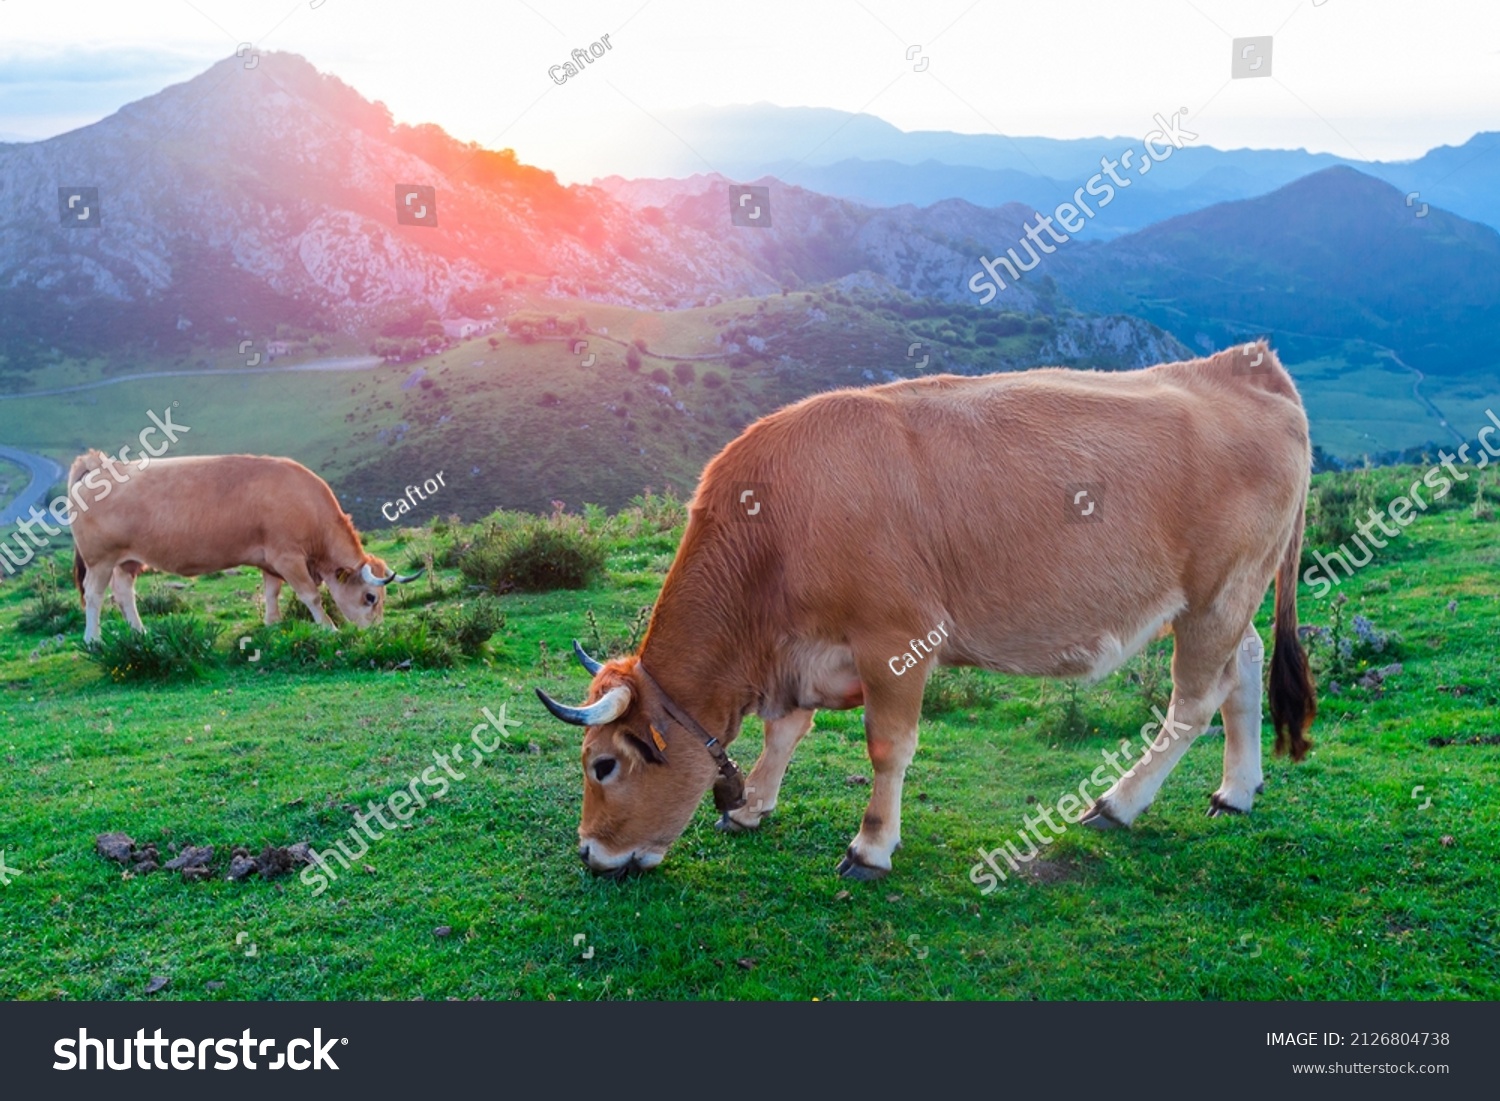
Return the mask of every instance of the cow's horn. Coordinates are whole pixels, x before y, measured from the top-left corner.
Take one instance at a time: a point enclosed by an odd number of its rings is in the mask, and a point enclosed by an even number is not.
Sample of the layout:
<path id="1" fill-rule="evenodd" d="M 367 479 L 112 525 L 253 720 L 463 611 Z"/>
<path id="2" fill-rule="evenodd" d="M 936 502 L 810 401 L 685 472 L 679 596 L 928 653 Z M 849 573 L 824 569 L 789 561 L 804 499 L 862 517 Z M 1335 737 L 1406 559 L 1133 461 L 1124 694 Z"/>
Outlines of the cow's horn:
<path id="1" fill-rule="evenodd" d="M 425 574 L 427 568 L 423 567 L 413 574 L 409 575 L 404 575 L 396 574 L 391 579 L 394 583 L 401 584 L 405 584 L 417 580 Z"/>
<path id="2" fill-rule="evenodd" d="M 384 578 L 377 577 L 371 569 L 367 561 L 361 568 L 361 577 L 366 583 L 384 587 L 397 579 L 397 575 L 393 572 L 388 576 Z"/>
<path id="3" fill-rule="evenodd" d="M 576 638 L 573 642 L 574 652 L 580 664 L 592 675 L 596 675 L 602 667 L 602 663 L 592 658 L 581 646 Z"/>
<path id="4" fill-rule="evenodd" d="M 633 694 L 629 687 L 622 685 L 611 689 L 597 701 L 584 707 L 573 707 L 559 703 L 539 688 L 534 689 L 540 700 L 554 716 L 571 725 L 590 726 L 602 725 L 616 720 L 629 708 Z"/>

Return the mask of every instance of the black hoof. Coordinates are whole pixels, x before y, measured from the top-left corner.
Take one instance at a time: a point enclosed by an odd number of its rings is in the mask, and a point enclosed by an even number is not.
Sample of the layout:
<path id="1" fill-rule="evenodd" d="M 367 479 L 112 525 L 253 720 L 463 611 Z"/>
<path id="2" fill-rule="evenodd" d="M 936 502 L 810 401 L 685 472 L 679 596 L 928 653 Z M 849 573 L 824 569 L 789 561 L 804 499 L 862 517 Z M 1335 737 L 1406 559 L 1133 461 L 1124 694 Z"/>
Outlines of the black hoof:
<path id="1" fill-rule="evenodd" d="M 1113 817 L 1101 803 L 1096 802 L 1080 820 L 1081 825 L 1098 830 L 1110 830 L 1120 828 L 1125 828 L 1126 824 Z"/>
<path id="2" fill-rule="evenodd" d="M 1233 806 L 1220 798 L 1216 792 L 1210 796 L 1210 805 L 1206 815 L 1211 818 L 1226 815 L 1242 815 L 1248 812 Z"/>
<path id="3" fill-rule="evenodd" d="M 840 877 L 857 881 L 872 881 L 880 879 L 889 874 L 889 869 L 876 867 L 868 864 L 858 857 L 851 845 L 839 865 L 837 871 Z"/>
<path id="4" fill-rule="evenodd" d="M 726 810 L 715 824 L 715 828 L 721 832 L 730 833 L 751 832 L 757 829 L 765 820 L 765 816 L 754 826 L 746 825 L 736 821 Z"/>

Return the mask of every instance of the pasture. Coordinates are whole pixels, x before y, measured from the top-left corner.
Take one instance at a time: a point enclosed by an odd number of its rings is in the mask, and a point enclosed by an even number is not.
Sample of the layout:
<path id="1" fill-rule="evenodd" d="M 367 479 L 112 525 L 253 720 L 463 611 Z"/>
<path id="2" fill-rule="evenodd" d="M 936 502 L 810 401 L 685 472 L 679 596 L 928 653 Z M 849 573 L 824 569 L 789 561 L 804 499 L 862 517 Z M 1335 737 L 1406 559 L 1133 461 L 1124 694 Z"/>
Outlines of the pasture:
<path id="1" fill-rule="evenodd" d="M 1082 688 L 951 669 L 935 677 L 905 798 L 904 845 L 887 880 L 852 884 L 833 875 L 869 792 L 859 712 L 823 713 L 793 760 L 776 814 L 756 834 L 717 833 L 709 800 L 658 871 L 620 883 L 593 879 L 574 856 L 580 797 L 579 732 L 546 716 L 531 687 L 576 701 L 588 679 L 566 654 L 574 636 L 594 651 L 626 645 L 659 588 L 680 532 L 680 513 L 657 506 L 579 522 L 607 551 L 605 580 L 585 590 L 501 595 L 506 624 L 482 657 L 445 668 L 267 669 L 234 643 L 258 624 L 258 574 L 223 574 L 167 590 L 168 577 L 143 577 L 142 592 L 177 592 L 195 616 L 223 628 L 216 661 L 200 678 L 159 684 L 116 679 L 78 650 L 79 628 L 61 638 L 20 627 L 43 571 L 0 585 L 0 852 L 17 873 L 0 891 L 0 999 L 138 999 L 165 977 L 156 999 L 1492 999 L 1500 997 L 1500 702 L 1497 522 L 1469 481 L 1340 587 L 1345 606 L 1301 592 L 1302 623 L 1338 627 L 1352 648 L 1314 647 L 1321 708 L 1307 762 L 1268 759 L 1266 790 L 1250 817 L 1206 818 L 1207 795 L 1218 784 L 1223 740 L 1209 735 L 1193 747 L 1135 830 L 1100 833 L 1072 826 L 1031 866 L 982 896 L 968 869 L 1099 765 L 1102 750 L 1135 738 L 1162 698 L 1166 641 L 1100 684 Z M 373 840 L 358 866 L 317 894 L 294 873 L 271 880 L 213 878 L 193 883 L 165 870 L 135 876 L 95 852 L 95 835 L 120 830 L 168 855 L 176 845 L 332 845 L 370 800 L 384 801 L 502 706 L 520 723 L 514 741 L 489 754 L 407 822 Z M 1319 477 L 1313 533 L 1331 531 L 1335 500 L 1386 502 L 1412 480 L 1410 469 Z M 424 612 L 473 599 L 455 569 L 439 568 L 441 590 L 412 584 L 386 612 L 393 632 Z M 401 569 L 462 533 L 433 527 L 377 531 L 366 547 Z M 1362 653 L 1355 614 L 1394 637 L 1378 657 Z M 760 746 L 753 718 L 730 751 L 747 771 Z M 1394 660 L 1402 667 L 1372 687 L 1357 680 Z"/>

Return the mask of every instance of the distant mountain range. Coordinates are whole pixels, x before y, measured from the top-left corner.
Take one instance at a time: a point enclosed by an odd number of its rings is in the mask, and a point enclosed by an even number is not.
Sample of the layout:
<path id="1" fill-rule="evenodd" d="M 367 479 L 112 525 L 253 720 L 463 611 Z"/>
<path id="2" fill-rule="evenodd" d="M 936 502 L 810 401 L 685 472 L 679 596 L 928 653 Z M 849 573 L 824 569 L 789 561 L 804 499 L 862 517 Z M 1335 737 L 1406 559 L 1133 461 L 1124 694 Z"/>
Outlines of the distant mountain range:
<path id="1" fill-rule="evenodd" d="M 711 171 L 742 181 L 768 176 L 815 191 L 873 205 L 925 205 L 944 199 L 962 199 L 984 207 L 1015 201 L 1049 212 L 1099 169 L 1101 158 L 1118 158 L 1125 148 L 1141 149 L 1140 139 L 1156 125 L 1144 125 L 1140 135 L 1067 140 L 933 131 L 905 132 L 874 116 L 821 108 L 792 108 L 764 104 L 703 108 L 663 113 L 663 129 L 631 136 L 610 152 L 615 163 L 631 166 L 618 175 L 675 177 Z M 1134 181 L 1129 202 L 1118 203 L 1088 225 L 1091 236 L 1107 237 L 1139 229 L 1154 222 L 1221 202 L 1263 194 L 1319 170 L 1342 164 L 1389 183 L 1403 194 L 1419 191 L 1421 201 L 1500 228 L 1500 190 L 1492 182 L 1500 163 L 1500 133 L 1484 132 L 1457 147 L 1442 146 L 1413 161 L 1371 162 L 1297 150 L 1221 150 L 1191 141 L 1154 171 Z M 1194 129 L 1190 113 L 1180 121 L 1185 131 Z"/>
<path id="2" fill-rule="evenodd" d="M 408 126 L 294 54 L 263 54 L 253 71 L 230 59 L 90 126 L 42 142 L 0 145 L 0 387 L 24 389 L 36 371 L 61 356 L 113 355 L 129 345 L 160 355 L 288 328 L 367 334 L 419 302 L 447 317 L 512 293 L 667 311 L 824 285 L 859 286 L 889 301 L 893 320 L 908 296 L 973 307 L 980 262 L 1022 245 L 1038 211 L 1051 212 L 1130 144 L 1122 139 L 1071 140 L 902 132 L 871 116 L 760 106 L 688 113 L 668 121 L 719 174 L 605 179 L 569 188 L 512 154 L 457 142 L 435 125 Z M 1268 333 L 1289 360 L 1387 350 L 1399 368 L 1457 379 L 1500 366 L 1500 234 L 1477 219 L 1500 221 L 1500 191 L 1476 183 L 1500 135 L 1486 134 L 1406 164 L 1358 164 L 1303 152 L 1180 148 L 1099 212 L 1086 231 L 1045 256 L 985 306 L 996 313 L 1064 318 L 1052 348 L 1061 360 L 1134 366 L 1184 345 L 1205 351 Z M 763 187 L 765 222 L 734 224 L 731 187 Z M 1348 439 L 1377 438 L 1355 423 Z M 776 370 L 798 361 L 791 347 Z M 1017 330 L 1011 317 L 991 335 Z"/>

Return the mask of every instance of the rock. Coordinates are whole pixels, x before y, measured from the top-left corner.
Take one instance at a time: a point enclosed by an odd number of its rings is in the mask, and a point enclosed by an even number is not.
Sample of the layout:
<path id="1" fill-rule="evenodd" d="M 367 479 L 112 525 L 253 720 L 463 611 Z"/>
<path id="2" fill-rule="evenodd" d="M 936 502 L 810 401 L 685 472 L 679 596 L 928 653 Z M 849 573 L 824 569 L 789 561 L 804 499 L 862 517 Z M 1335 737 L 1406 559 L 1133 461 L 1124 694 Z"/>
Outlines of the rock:
<path id="1" fill-rule="evenodd" d="M 96 837 L 96 849 L 100 855 L 123 864 L 129 863 L 134 842 L 127 834 L 119 832 L 101 834 Z"/>
<path id="2" fill-rule="evenodd" d="M 239 882 L 257 873 L 259 869 L 256 861 L 247 856 L 241 855 L 234 855 L 226 878 L 232 881 Z"/>
<path id="3" fill-rule="evenodd" d="M 853 786 L 860 786 L 869 784 L 869 778 L 861 774 L 854 774 L 846 777 L 846 785 Z"/>
<path id="4" fill-rule="evenodd" d="M 145 995 L 153 995 L 166 988 L 170 982 L 170 978 L 166 976 L 153 976 L 148 983 L 145 989 Z"/>
<path id="5" fill-rule="evenodd" d="M 437 926 L 433 931 L 433 936 L 441 938 L 446 938 L 452 934 L 452 927 L 447 925 Z"/>

